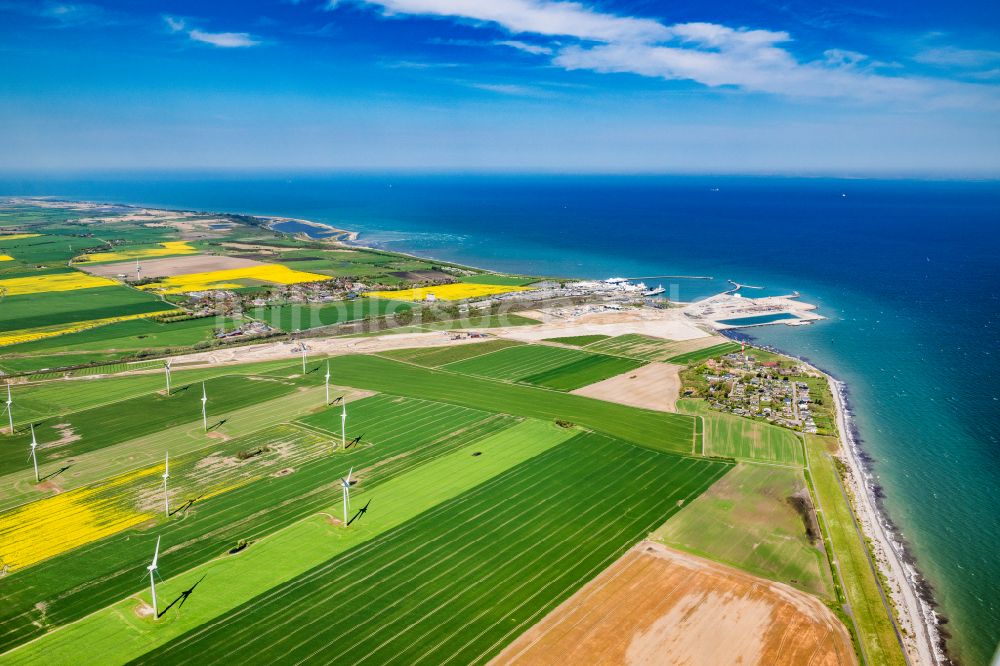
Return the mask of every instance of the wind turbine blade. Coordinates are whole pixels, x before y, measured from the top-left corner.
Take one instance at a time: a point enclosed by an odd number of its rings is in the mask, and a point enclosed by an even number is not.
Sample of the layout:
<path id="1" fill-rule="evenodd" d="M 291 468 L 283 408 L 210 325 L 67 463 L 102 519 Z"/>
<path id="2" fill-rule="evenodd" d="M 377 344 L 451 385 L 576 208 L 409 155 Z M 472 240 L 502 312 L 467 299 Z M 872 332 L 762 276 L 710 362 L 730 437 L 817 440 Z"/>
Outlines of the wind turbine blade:
<path id="1" fill-rule="evenodd" d="M 152 564 L 154 571 L 157 565 L 158 559 L 158 554 L 160 545 L 160 541 L 161 537 L 158 536 L 153 559 Z"/>
<path id="2" fill-rule="evenodd" d="M 353 471 L 353 465 L 350 469 L 347 479 L 348 486 L 350 483 L 351 478 Z"/>

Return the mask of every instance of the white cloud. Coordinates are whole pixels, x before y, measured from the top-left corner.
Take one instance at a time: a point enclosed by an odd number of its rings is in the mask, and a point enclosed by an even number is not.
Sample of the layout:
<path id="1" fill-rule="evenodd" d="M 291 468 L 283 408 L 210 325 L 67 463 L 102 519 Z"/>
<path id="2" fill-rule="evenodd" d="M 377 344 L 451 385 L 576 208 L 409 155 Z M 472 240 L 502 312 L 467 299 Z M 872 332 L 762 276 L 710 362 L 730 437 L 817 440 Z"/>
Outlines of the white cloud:
<path id="1" fill-rule="evenodd" d="M 666 37 L 666 29 L 661 23 L 650 19 L 624 17 L 592 10 L 577 2 L 538 0 L 365 0 L 370 4 L 381 6 L 387 15 L 402 14 L 446 17 L 498 24 L 512 33 L 530 33 L 553 36 L 572 36 L 582 39 L 601 41 L 655 41 Z"/>
<path id="2" fill-rule="evenodd" d="M 188 35 L 191 40 L 223 48 L 237 48 L 257 46 L 261 42 L 253 38 L 250 34 L 243 32 L 236 33 L 230 32 L 211 33 L 196 29 L 188 31 Z"/>
<path id="3" fill-rule="evenodd" d="M 953 47 L 939 47 L 925 50 L 917 54 L 913 59 L 921 63 L 945 66 L 970 67 L 980 67 L 1000 62 L 1000 51 L 992 50 L 964 49 Z"/>
<path id="4" fill-rule="evenodd" d="M 474 88 L 486 91 L 505 95 L 520 96 L 538 96 L 543 92 L 535 88 L 513 84 L 470 83 L 469 85 Z"/>
<path id="5" fill-rule="evenodd" d="M 492 43 L 499 46 L 505 46 L 519 50 L 534 55 L 546 55 L 552 53 L 552 49 L 548 47 L 529 43 L 517 40 L 497 40 Z"/>
<path id="6" fill-rule="evenodd" d="M 803 98 L 826 98 L 868 102 L 915 104 L 932 107 L 955 106 L 983 106 L 1000 109 L 1000 87 L 935 78 L 884 74 L 874 71 L 886 64 L 870 61 L 865 54 L 839 49 L 828 49 L 821 60 L 801 61 L 784 45 L 793 39 L 787 32 L 729 26 L 703 22 L 666 25 L 655 20 L 606 13 L 577 2 L 545 0 L 361 0 L 382 8 L 387 15 L 403 14 L 440 17 L 494 24 L 514 34 L 528 33 L 561 40 L 548 47 L 515 40 L 493 42 L 539 54 L 551 54 L 553 64 L 569 70 L 586 70 L 608 73 L 628 73 L 671 80 L 688 80 L 714 88 L 726 86 L 748 91 Z M 994 52 L 925 52 L 924 59 L 972 61 L 988 59 Z"/>
<path id="7" fill-rule="evenodd" d="M 183 19 L 165 15 L 162 17 L 170 31 L 175 33 L 181 31 L 186 27 L 186 23 Z"/>

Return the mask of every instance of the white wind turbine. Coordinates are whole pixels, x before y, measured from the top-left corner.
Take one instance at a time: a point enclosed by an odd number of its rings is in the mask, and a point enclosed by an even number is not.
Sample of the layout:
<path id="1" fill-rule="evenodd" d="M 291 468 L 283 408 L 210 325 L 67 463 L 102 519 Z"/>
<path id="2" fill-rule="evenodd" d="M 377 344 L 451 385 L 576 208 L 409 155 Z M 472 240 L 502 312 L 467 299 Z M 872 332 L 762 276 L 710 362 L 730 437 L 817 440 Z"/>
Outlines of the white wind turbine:
<path id="1" fill-rule="evenodd" d="M 37 455 L 36 451 L 37 445 L 34 428 L 33 429 L 33 422 L 30 427 L 31 427 L 31 433 L 32 439 L 30 447 L 31 447 L 30 456 L 33 462 L 34 466 L 34 471 L 37 484 L 39 481 L 39 476 L 37 459 Z"/>
<path id="2" fill-rule="evenodd" d="M 166 393 L 168 397 L 170 395 L 171 387 L 171 367 L 172 359 L 167 359 L 164 364 L 165 375 L 166 385 Z"/>
<path id="3" fill-rule="evenodd" d="M 7 399 L 5 405 L 5 410 L 9 417 L 10 431 L 10 435 L 13 436 L 14 432 L 14 427 L 12 415 L 12 402 L 11 388 L 9 383 L 7 386 Z"/>
<path id="4" fill-rule="evenodd" d="M 205 384 L 203 381 L 203 394 L 201 399 L 202 409 L 203 423 L 204 429 L 207 433 L 207 411 L 206 407 L 207 401 L 207 396 L 206 391 Z"/>
<path id="5" fill-rule="evenodd" d="M 158 536 L 153 559 L 151 563 L 147 568 L 150 580 L 152 601 L 154 613 L 154 619 L 157 619 L 158 615 L 156 592 L 154 575 L 158 575 L 157 567 L 158 565 L 158 555 L 160 543 L 160 537 Z"/>
<path id="6" fill-rule="evenodd" d="M 353 467 L 351 467 L 347 478 L 341 478 L 343 495 L 343 510 L 344 518 L 343 522 L 345 526 L 347 525 L 350 498 L 349 496 L 351 476 L 353 472 Z"/>
<path id="7" fill-rule="evenodd" d="M 330 396 L 329 385 L 331 376 L 329 362 L 328 360 L 326 364 L 325 384 L 326 400 L 326 404 L 329 405 L 330 401 Z"/>
<path id="8" fill-rule="evenodd" d="M 163 480 L 163 487 L 165 506 L 165 515 L 169 517 L 169 500 L 167 484 L 169 477 L 169 452 L 166 452 L 165 459 L 165 471 L 162 476 Z"/>
<path id="9" fill-rule="evenodd" d="M 341 416 L 342 426 L 342 449 L 346 449 L 346 422 L 347 418 L 346 411 L 346 395 L 342 401 L 342 412 Z"/>
<path id="10" fill-rule="evenodd" d="M 300 347 L 302 359 L 302 374 L 305 375 L 306 373 L 307 352 L 307 348 L 304 342 L 302 342 Z"/>
<path id="11" fill-rule="evenodd" d="M 136 262 L 136 279 L 138 282 L 141 278 L 141 269 L 139 260 L 137 257 Z"/>

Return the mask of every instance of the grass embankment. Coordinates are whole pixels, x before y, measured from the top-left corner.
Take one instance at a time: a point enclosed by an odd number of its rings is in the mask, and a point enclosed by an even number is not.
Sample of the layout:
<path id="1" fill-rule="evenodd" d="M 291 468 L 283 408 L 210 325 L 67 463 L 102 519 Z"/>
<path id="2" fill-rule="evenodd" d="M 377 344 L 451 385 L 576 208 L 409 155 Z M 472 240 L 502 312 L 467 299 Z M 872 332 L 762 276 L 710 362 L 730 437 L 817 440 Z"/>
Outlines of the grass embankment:
<path id="1" fill-rule="evenodd" d="M 47 635 L 3 657 L 5 663 L 31 663 L 43 655 L 47 663 L 58 664 L 76 662 L 82 640 L 100 655 L 105 663 L 125 663 L 194 629 L 212 626 L 211 622 L 283 583 L 289 581 L 328 560 L 401 525 L 428 510 L 565 441 L 575 433 L 539 422 L 526 422 L 468 446 L 453 451 L 410 472 L 377 485 L 356 468 L 363 481 L 352 493 L 352 506 L 356 508 L 373 498 L 370 513 L 349 528 L 333 525 L 325 515 L 315 515 L 256 542 L 235 556 L 224 556 L 198 568 L 183 567 L 182 556 L 170 548 L 180 535 L 166 535 L 159 565 L 167 580 L 157 588 L 164 616 L 155 623 L 150 619 L 140 619 L 133 611 L 137 602 L 131 598 L 117 603 L 59 631 Z M 331 485 L 313 510 L 340 516 L 339 491 Z M 189 601 L 182 605 L 168 605 L 196 584 Z M 143 541 L 141 550 L 147 550 L 155 540 L 149 534 Z M 350 455 L 337 456 L 341 464 L 351 464 Z M 290 614 L 304 607 L 295 604 L 285 607 Z M 186 571 L 180 575 L 171 575 L 171 571 Z M 472 456 L 473 448 L 483 455 Z"/>
<path id="2" fill-rule="evenodd" d="M 866 546 L 858 532 L 848 500 L 844 492 L 833 457 L 839 447 L 837 439 L 829 437 L 806 435 L 806 448 L 812 485 L 817 496 L 819 515 L 825 526 L 845 588 L 847 611 L 853 621 L 868 664 L 906 664 L 905 656 L 895 634 L 893 623 L 882 599 L 876 576 L 871 567 Z"/>
<path id="3" fill-rule="evenodd" d="M 802 471 L 778 466 L 741 463 L 666 523 L 655 535 L 664 543 L 712 560 L 738 567 L 756 575 L 788 584 L 830 601 L 835 598 L 827 559 L 818 529 L 808 516 L 809 506 L 800 503 L 807 490 Z"/>
<path id="4" fill-rule="evenodd" d="M 801 466 L 805 463 L 800 438 L 791 430 L 770 424 L 711 409 L 705 401 L 700 399 L 682 399 L 677 402 L 679 412 L 702 416 L 705 422 L 705 454 Z"/>
<path id="5" fill-rule="evenodd" d="M 691 340 L 675 341 L 638 334 L 626 334 L 591 343 L 586 346 L 587 350 L 631 357 L 649 361 L 673 362 L 676 357 L 706 348 L 715 346 L 722 338 L 718 336 L 703 337 Z"/>

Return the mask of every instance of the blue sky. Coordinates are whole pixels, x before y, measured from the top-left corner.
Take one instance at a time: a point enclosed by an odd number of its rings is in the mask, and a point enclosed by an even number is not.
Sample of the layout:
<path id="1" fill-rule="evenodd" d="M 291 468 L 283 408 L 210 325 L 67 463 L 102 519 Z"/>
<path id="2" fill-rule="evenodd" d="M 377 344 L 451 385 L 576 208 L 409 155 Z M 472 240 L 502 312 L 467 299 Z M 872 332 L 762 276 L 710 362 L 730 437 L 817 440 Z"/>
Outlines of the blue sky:
<path id="1" fill-rule="evenodd" d="M 291 168 L 754 173 L 1000 177 L 1000 3 L 772 0 L 717 2 L 630 0 L 326 0 L 214 2 L 0 2 L 0 168 L 7 170 L 129 168 Z"/>

